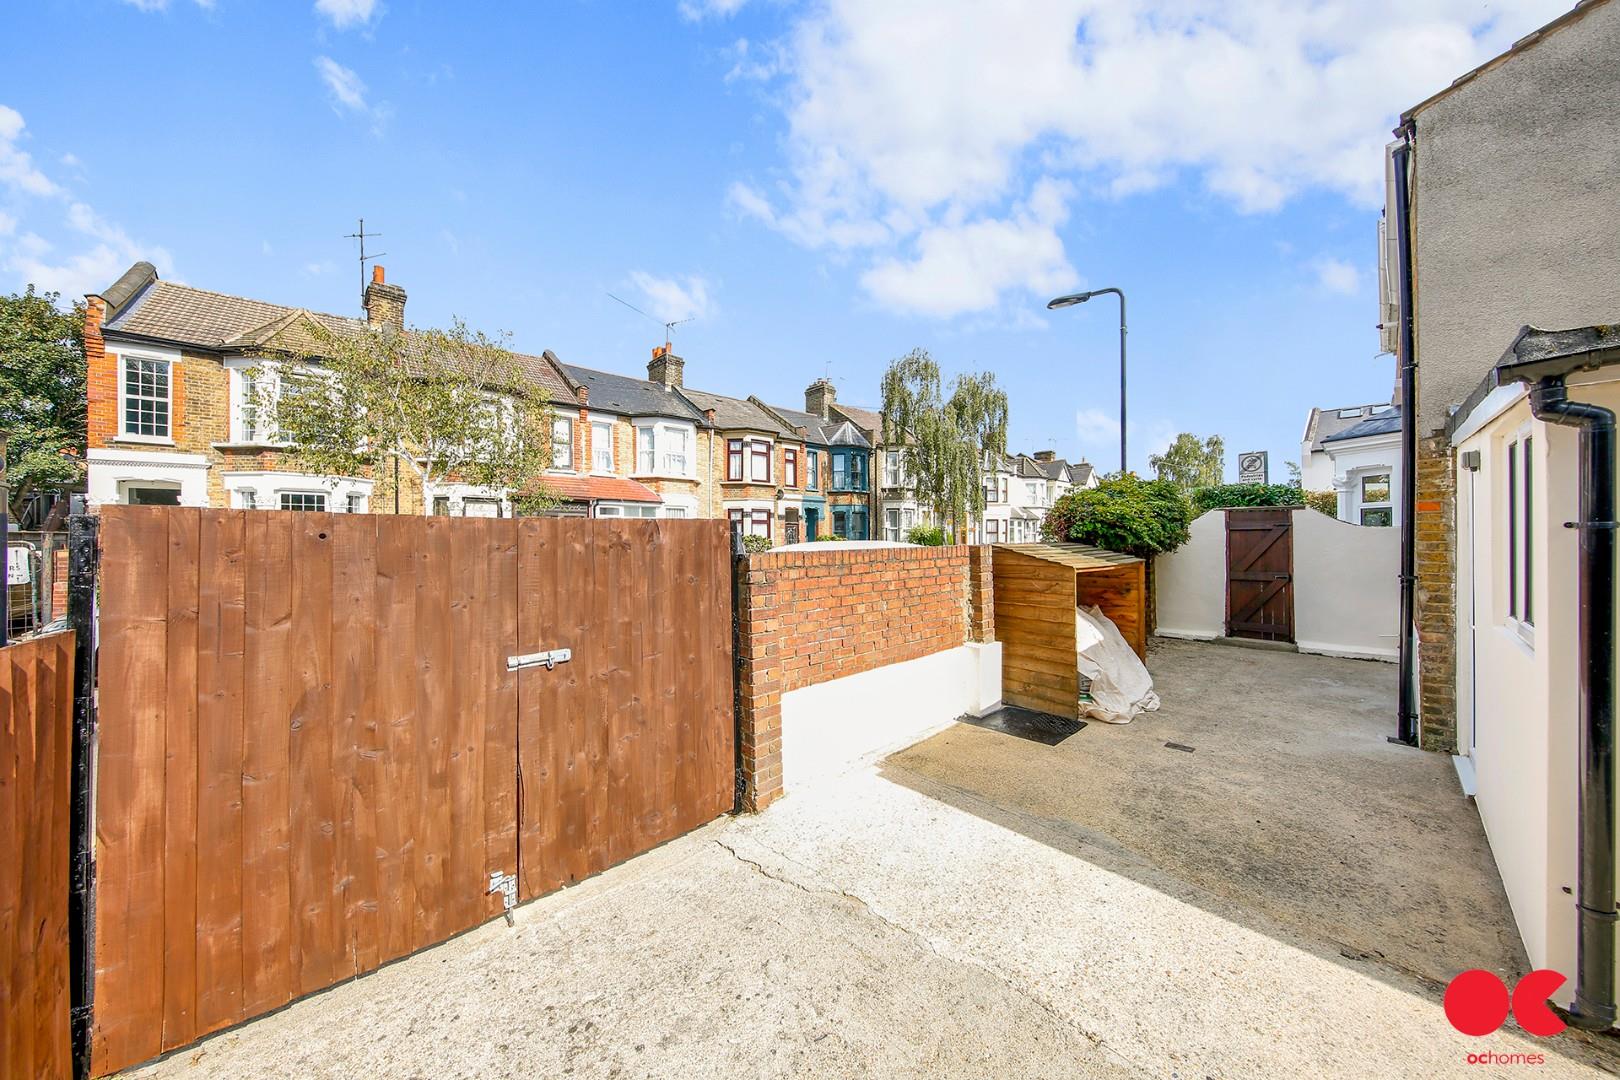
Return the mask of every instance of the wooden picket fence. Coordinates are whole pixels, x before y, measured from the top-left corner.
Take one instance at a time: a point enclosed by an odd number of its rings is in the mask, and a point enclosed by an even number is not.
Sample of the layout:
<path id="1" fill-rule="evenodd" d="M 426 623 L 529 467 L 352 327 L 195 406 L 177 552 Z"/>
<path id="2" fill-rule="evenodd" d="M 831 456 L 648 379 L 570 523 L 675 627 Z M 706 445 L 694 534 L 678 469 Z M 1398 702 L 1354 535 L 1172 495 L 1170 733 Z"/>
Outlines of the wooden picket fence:
<path id="1" fill-rule="evenodd" d="M 101 527 L 93 1071 L 99 1076 L 146 1060 L 461 932 L 503 912 L 501 876 L 515 874 L 518 899 L 531 899 L 629 858 L 730 810 L 734 796 L 731 589 L 724 521 L 433 518 L 108 506 Z M 508 670 L 509 656 L 570 648 L 569 662 Z"/>
<path id="2" fill-rule="evenodd" d="M 74 636 L 71 632 L 47 635 L 0 649 L 0 1076 L 64 1080 L 72 1075 L 69 986 L 69 904 L 71 760 Z"/>

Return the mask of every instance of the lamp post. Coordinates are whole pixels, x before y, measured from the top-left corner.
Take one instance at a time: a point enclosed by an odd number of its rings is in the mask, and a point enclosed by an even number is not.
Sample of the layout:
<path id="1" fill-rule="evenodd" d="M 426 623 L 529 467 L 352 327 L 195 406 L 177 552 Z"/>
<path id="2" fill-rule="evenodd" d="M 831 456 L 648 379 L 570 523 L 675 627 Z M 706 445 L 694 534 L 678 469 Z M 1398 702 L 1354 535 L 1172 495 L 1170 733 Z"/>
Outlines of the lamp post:
<path id="1" fill-rule="evenodd" d="M 1125 295 L 1119 288 L 1110 287 L 1082 293 L 1060 296 L 1050 301 L 1047 306 L 1049 310 L 1071 307 L 1085 302 L 1096 296 L 1110 293 L 1119 297 L 1120 311 L 1120 407 L 1119 411 L 1121 472 L 1127 472 L 1126 403 L 1126 342 L 1127 328 Z"/>

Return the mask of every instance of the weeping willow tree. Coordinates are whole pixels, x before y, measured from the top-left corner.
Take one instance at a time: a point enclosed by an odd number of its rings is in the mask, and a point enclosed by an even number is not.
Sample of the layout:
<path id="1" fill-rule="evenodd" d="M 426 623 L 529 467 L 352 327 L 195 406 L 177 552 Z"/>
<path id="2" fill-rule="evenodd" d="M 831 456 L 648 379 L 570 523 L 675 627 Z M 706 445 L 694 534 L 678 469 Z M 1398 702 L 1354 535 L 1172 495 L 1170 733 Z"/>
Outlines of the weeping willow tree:
<path id="1" fill-rule="evenodd" d="M 952 381 L 949 398 L 944 395 L 938 364 L 920 347 L 891 363 L 882 380 L 883 441 L 886 447 L 899 449 L 904 477 L 919 504 L 960 538 L 969 520 L 982 521 L 984 507 L 983 466 L 986 456 L 1005 453 L 1008 406 L 1005 392 L 997 387 L 992 373 L 961 374 Z"/>

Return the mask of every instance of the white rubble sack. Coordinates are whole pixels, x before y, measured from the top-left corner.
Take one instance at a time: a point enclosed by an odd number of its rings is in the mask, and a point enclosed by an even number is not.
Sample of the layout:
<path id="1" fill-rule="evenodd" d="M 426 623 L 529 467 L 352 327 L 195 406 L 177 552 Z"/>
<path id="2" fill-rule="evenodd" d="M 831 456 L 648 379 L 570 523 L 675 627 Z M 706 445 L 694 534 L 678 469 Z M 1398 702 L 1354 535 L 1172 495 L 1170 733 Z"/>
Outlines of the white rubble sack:
<path id="1" fill-rule="evenodd" d="M 1076 617 L 1077 662 L 1079 673 L 1090 680 L 1090 702 L 1082 699 L 1079 704 L 1081 718 L 1098 720 L 1108 723 L 1128 723 L 1141 712 L 1158 710 L 1160 702 L 1152 687 L 1151 675 L 1134 650 L 1125 640 L 1115 624 L 1097 608 L 1078 607 Z"/>

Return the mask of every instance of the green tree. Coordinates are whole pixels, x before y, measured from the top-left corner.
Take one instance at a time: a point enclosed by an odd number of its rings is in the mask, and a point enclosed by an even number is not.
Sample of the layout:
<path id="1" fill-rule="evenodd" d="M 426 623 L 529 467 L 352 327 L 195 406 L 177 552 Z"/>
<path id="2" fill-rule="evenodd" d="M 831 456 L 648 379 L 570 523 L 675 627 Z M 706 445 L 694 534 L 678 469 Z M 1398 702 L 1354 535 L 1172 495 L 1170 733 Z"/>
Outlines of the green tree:
<path id="1" fill-rule="evenodd" d="M 1043 535 L 1047 540 L 1080 542 L 1143 558 L 1172 551 L 1187 541 L 1192 514 L 1191 504 L 1176 485 L 1166 480 L 1144 480 L 1131 473 L 1115 473 L 1103 478 L 1095 489 L 1077 489 L 1059 498 L 1049 511 L 1043 524 Z"/>
<path id="2" fill-rule="evenodd" d="M 457 321 L 450 330 L 335 331 L 318 323 L 308 324 L 309 346 L 287 360 L 269 361 L 254 369 L 255 400 L 262 416 L 270 417 L 274 440 L 288 444 L 287 454 L 308 471 L 323 475 L 377 475 L 397 463 L 426 485 L 450 480 L 511 491 L 524 512 L 536 512 L 556 502 L 540 481 L 553 459 L 552 414 L 546 394 L 525 377 L 520 362 L 507 348 Z"/>
<path id="3" fill-rule="evenodd" d="M 1190 433 L 1180 433 L 1163 454 L 1150 455 L 1149 462 L 1159 479 L 1173 483 L 1185 493 L 1197 488 L 1222 484 L 1224 477 L 1224 442 L 1220 436 L 1212 436 L 1202 441 Z"/>
<path id="4" fill-rule="evenodd" d="M 0 297 L 0 437 L 8 464 L 7 481 L 10 485 L 9 514 L 19 516 L 30 494 L 78 484 L 84 478 L 86 437 L 86 374 L 82 335 L 84 312 L 81 304 L 64 313 L 58 309 L 58 293 L 36 293 L 30 284 L 24 293 Z"/>
<path id="5" fill-rule="evenodd" d="M 959 536 L 969 519 L 981 520 L 984 506 L 981 465 L 986 455 L 1005 453 L 1008 401 L 991 373 L 960 374 L 952 381 L 950 397 L 944 396 L 939 368 L 927 352 L 919 348 L 891 363 L 882 380 L 883 441 L 887 447 L 900 449 L 904 474 L 918 502 Z"/>

